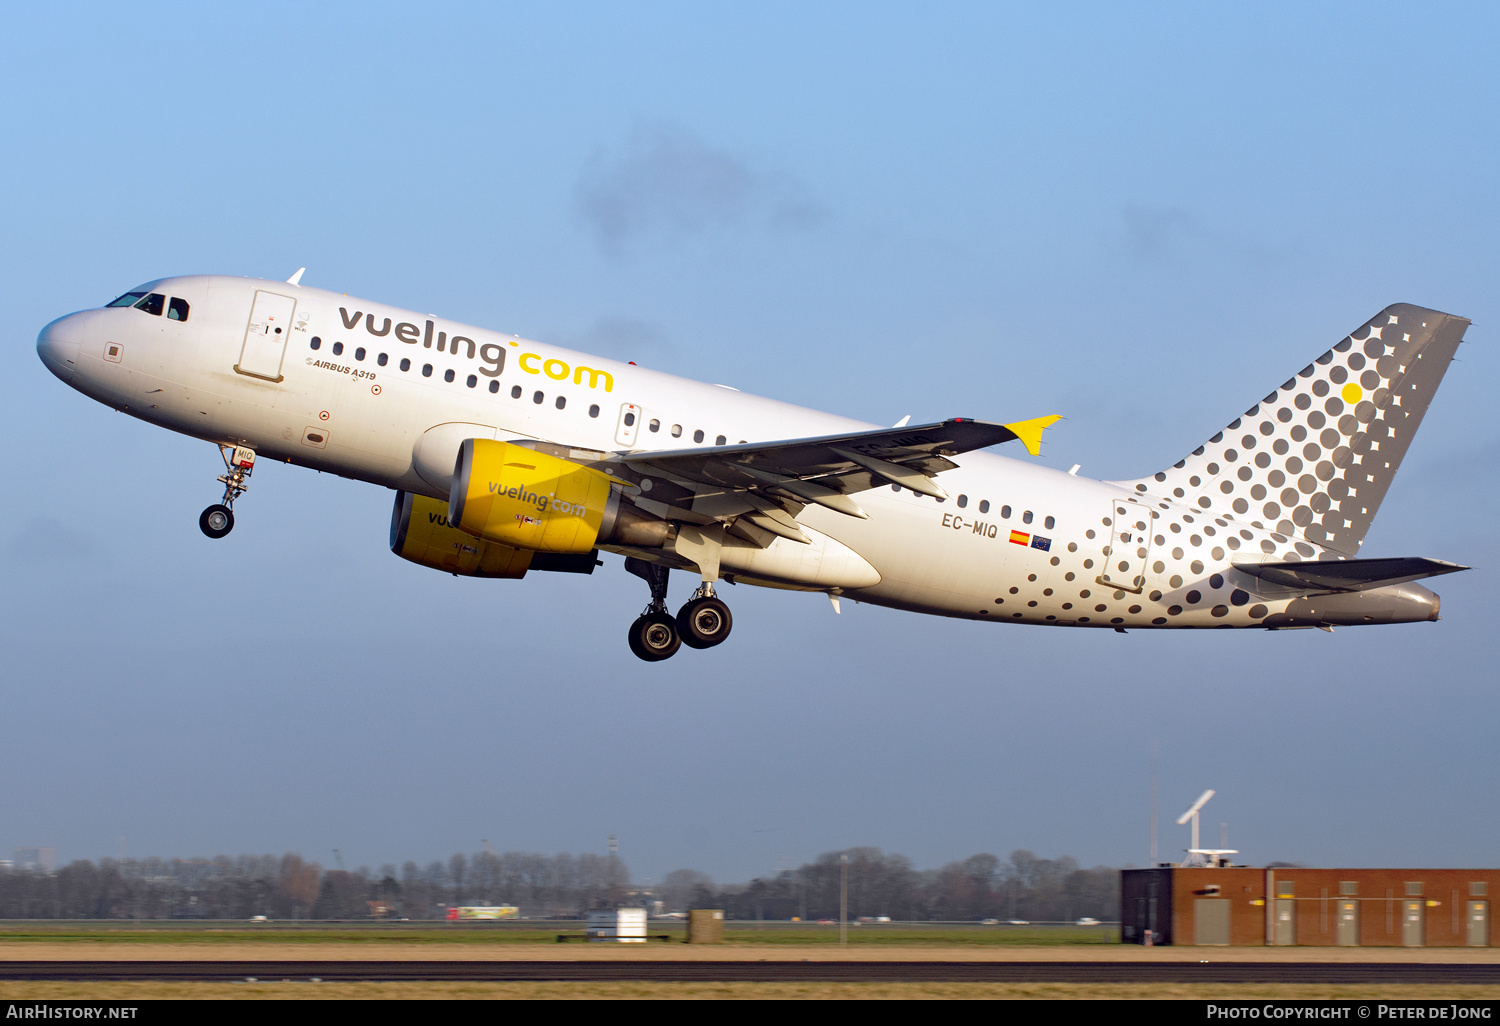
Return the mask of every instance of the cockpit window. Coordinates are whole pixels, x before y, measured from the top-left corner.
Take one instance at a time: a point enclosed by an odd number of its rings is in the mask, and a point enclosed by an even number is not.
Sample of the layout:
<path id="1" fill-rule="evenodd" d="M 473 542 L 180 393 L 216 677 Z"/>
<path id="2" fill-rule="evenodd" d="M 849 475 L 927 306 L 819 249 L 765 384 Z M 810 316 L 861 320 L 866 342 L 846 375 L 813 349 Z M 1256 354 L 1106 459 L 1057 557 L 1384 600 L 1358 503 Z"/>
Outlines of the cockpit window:
<path id="1" fill-rule="evenodd" d="M 136 302 L 148 294 L 143 291 L 136 291 L 134 292 L 128 292 L 107 304 L 107 308 L 134 306 Z"/>
<path id="2" fill-rule="evenodd" d="M 156 293 L 150 293 L 133 305 L 137 308 L 155 316 L 160 316 L 163 312 L 166 297 L 162 294 Z"/>
<path id="3" fill-rule="evenodd" d="M 168 318 L 173 320 L 186 322 L 188 320 L 189 312 L 189 304 L 184 300 L 176 297 L 172 297 L 169 302 L 168 311 Z"/>

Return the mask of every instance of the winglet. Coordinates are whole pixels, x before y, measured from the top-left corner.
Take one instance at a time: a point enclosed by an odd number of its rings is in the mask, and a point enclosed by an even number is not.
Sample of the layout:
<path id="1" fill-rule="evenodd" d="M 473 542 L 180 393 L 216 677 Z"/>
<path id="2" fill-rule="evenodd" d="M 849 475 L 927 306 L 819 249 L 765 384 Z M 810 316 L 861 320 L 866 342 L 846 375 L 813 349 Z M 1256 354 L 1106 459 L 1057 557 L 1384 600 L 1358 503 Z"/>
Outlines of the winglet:
<path id="1" fill-rule="evenodd" d="M 1040 447 L 1043 431 L 1057 421 L 1062 419 L 1060 415 L 1051 415 L 1002 425 L 1014 434 L 1016 438 L 1022 442 L 1029 453 L 1035 456 L 1040 454 Z"/>
<path id="2" fill-rule="evenodd" d="M 300 280 L 306 269 L 305 267 L 301 267 L 294 274 L 287 279 L 287 283 L 295 286 L 300 284 Z"/>

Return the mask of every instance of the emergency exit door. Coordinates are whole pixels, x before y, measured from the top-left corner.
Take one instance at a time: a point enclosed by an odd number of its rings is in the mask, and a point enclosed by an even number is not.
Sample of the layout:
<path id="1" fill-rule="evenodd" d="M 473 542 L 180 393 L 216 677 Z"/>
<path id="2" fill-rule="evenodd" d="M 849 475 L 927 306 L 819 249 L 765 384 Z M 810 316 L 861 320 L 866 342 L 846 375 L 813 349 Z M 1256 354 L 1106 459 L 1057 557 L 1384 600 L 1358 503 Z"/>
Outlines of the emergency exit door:
<path id="1" fill-rule="evenodd" d="M 1098 583 L 1129 592 L 1140 593 L 1144 587 L 1151 544 L 1153 523 L 1158 513 L 1133 499 L 1121 499 L 1113 503 L 1110 516 L 1111 538 L 1108 551 L 1103 561 L 1103 571 L 1097 578 Z"/>
<path id="2" fill-rule="evenodd" d="M 1336 908 L 1336 943 L 1341 946 L 1359 946 L 1360 940 L 1359 905 L 1357 899 L 1347 898 L 1338 900 Z"/>
<path id="3" fill-rule="evenodd" d="M 1489 942 L 1488 911 L 1488 902 L 1470 900 L 1467 904 L 1466 912 L 1467 928 L 1467 944 L 1471 946 L 1488 946 Z"/>
<path id="4" fill-rule="evenodd" d="M 1423 900 L 1409 899 L 1402 902 L 1402 945 L 1407 946 L 1424 946 L 1424 928 L 1425 904 Z"/>
<path id="5" fill-rule="evenodd" d="M 234 368 L 240 373 L 275 381 L 282 380 L 281 370 L 285 349 L 292 327 L 292 317 L 296 303 L 295 299 L 264 291 L 256 291 L 239 362 Z"/>

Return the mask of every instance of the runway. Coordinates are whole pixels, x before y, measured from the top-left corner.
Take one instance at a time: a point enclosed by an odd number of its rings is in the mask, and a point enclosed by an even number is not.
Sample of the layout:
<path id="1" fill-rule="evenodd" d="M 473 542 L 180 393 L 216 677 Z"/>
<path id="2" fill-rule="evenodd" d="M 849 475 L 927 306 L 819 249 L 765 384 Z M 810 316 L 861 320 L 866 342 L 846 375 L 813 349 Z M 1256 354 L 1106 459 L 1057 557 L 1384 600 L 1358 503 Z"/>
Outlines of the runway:
<path id="1" fill-rule="evenodd" d="M 38 960 L 0 962 L 0 981 L 319 981 L 695 982 L 1184 983 L 1463 984 L 1500 984 L 1500 964 L 1389 962 L 1178 962 L 774 961 L 567 961 L 563 960 L 501 961 L 319 961 L 315 960 L 155 961 Z"/>

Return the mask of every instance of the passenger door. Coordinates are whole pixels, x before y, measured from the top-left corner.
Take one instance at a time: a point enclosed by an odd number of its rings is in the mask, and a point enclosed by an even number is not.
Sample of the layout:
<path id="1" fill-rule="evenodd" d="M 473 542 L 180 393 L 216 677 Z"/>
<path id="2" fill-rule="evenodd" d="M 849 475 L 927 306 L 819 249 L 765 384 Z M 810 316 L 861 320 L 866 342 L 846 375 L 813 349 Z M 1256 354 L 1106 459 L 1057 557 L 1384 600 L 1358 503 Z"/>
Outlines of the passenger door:
<path id="1" fill-rule="evenodd" d="M 239 361 L 235 367 L 236 372 L 278 382 L 282 380 L 281 369 L 286 345 L 291 329 L 296 299 L 258 290 L 255 295 Z"/>

